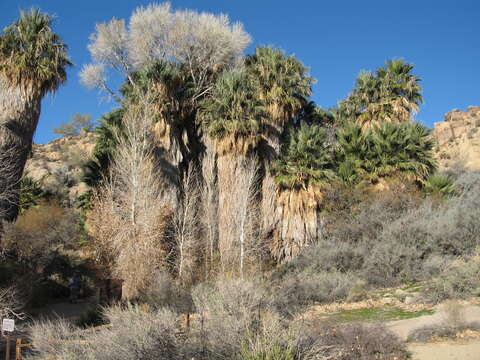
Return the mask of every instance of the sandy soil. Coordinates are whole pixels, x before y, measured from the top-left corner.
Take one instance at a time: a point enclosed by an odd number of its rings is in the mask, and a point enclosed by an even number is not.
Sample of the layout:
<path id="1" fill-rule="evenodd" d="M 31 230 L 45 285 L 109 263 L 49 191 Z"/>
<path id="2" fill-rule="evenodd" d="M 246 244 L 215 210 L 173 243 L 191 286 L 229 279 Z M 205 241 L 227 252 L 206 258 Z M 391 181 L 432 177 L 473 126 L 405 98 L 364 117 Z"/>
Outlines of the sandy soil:
<path id="1" fill-rule="evenodd" d="M 412 359 L 415 360 L 480 360 L 480 341 L 477 340 L 470 343 L 464 343 L 460 344 L 456 343 L 442 343 L 420 344 L 410 344 L 408 347 L 412 354 Z"/>
<path id="2" fill-rule="evenodd" d="M 413 356 L 413 360 L 480 360 L 480 339 L 473 339 L 469 341 L 455 342 L 451 341 L 422 344 L 409 344 L 408 347 Z M 387 326 L 401 338 L 405 341 L 411 331 L 418 328 L 429 325 L 440 324 L 445 320 L 445 316 L 440 306 L 435 314 L 411 319 L 392 321 Z M 480 306 L 469 305 L 464 308 L 464 317 L 466 321 L 480 321 Z"/>

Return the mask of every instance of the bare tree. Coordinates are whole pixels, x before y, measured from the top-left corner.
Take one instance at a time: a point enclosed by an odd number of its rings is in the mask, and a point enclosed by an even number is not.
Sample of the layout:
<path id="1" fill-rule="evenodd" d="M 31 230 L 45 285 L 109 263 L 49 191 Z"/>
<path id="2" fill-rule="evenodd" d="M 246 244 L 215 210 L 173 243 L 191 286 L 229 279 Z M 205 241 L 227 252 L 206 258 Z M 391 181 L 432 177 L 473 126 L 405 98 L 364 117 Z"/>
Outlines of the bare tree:
<path id="1" fill-rule="evenodd" d="M 171 212 L 171 195 L 166 190 L 161 170 L 154 152 L 155 148 L 151 138 L 151 130 L 153 117 L 151 99 L 144 94 L 135 104 L 130 104 L 123 120 L 123 133 L 117 135 L 118 145 L 114 154 L 110 175 L 97 197 L 94 210 L 89 216 L 89 225 L 97 247 L 97 254 L 104 259 L 108 259 L 114 274 L 124 281 L 123 288 L 123 298 L 133 298 L 139 295 L 139 291 L 147 287 L 154 272 L 165 267 L 169 250 L 166 241 L 166 222 Z"/>
<path id="2" fill-rule="evenodd" d="M 182 182 L 180 201 L 180 205 L 174 215 L 174 223 L 173 221 L 174 232 L 173 236 L 176 244 L 177 255 L 176 264 L 178 276 L 183 285 L 189 285 L 193 283 L 196 267 L 201 251 L 200 231 L 201 189 L 200 181 L 198 171 L 193 165 L 187 171 Z"/>
<path id="3" fill-rule="evenodd" d="M 216 162 L 216 153 L 212 150 L 213 142 L 206 139 L 207 148 L 202 159 L 202 169 L 203 181 L 201 189 L 202 205 L 202 222 L 203 234 L 205 242 L 205 251 L 204 255 L 206 276 L 207 279 L 215 266 L 215 259 L 218 252 L 218 188 Z"/>
<path id="4" fill-rule="evenodd" d="M 194 100 L 210 90 L 210 75 L 221 69 L 239 64 L 243 51 L 250 42 L 250 37 L 244 30 L 240 23 L 231 24 L 226 15 L 215 15 L 208 13 L 200 13 L 190 10 L 172 10 L 169 2 L 137 8 L 133 13 L 127 27 L 124 19 L 113 19 L 106 23 L 97 24 L 96 31 L 90 38 L 91 42 L 88 47 L 95 62 L 82 68 L 81 79 L 84 84 L 92 88 L 99 88 L 117 97 L 118 93 L 108 85 L 105 71 L 107 67 L 113 68 L 126 76 L 129 81 L 133 83 L 131 72 L 157 61 L 166 61 L 184 65 L 195 83 L 196 93 L 191 97 Z"/>
<path id="5" fill-rule="evenodd" d="M 220 190 L 219 207 L 219 247 L 223 272 L 233 270 L 243 276 L 248 263 L 260 251 L 259 233 L 258 198 L 259 168 L 258 159 L 239 156 L 235 159 L 228 155 L 219 156 L 219 186 Z"/>
<path id="6" fill-rule="evenodd" d="M 7 288 L 0 288 L 0 318 L 9 318 L 13 317 L 19 319 L 25 319 L 26 315 L 21 311 L 25 304 L 21 301 L 21 297 L 15 287 L 9 287 Z"/>

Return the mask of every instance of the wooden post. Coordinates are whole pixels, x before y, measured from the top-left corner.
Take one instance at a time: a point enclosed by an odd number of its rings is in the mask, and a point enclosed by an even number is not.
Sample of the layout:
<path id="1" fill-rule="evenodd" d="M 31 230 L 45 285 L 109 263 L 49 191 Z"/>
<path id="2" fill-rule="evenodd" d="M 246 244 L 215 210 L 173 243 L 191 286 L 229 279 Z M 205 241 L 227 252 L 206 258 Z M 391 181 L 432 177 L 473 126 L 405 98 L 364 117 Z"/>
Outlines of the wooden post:
<path id="1" fill-rule="evenodd" d="M 10 350 L 11 352 L 10 345 L 10 336 L 7 335 L 6 338 L 6 349 L 5 360 L 10 360 Z"/>
<path id="2" fill-rule="evenodd" d="M 16 343 L 16 359 L 14 360 L 22 360 L 21 350 L 22 344 L 22 340 L 21 338 L 17 338 Z"/>

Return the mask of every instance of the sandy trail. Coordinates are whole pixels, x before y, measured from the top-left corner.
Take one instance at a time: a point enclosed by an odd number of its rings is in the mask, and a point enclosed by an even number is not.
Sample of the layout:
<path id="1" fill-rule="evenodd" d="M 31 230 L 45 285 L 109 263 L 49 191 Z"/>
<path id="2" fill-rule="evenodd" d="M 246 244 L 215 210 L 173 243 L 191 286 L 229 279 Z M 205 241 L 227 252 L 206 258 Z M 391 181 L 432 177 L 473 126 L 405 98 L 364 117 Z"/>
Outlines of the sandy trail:
<path id="1" fill-rule="evenodd" d="M 412 359 L 415 360 L 480 360 L 480 341 L 476 340 L 469 343 L 463 344 L 453 343 L 441 343 L 419 344 L 411 344 L 407 347 L 412 353 Z"/>
<path id="2" fill-rule="evenodd" d="M 462 343 L 448 341 L 440 343 L 414 344 L 412 343 L 407 346 L 412 353 L 414 360 L 480 360 L 480 340 L 474 339 L 468 342 L 463 341 Z M 429 325 L 440 324 L 446 319 L 440 306 L 435 314 L 410 319 L 394 321 L 388 323 L 388 327 L 402 339 L 406 340 L 410 332 L 415 329 Z M 480 307 L 471 305 L 464 308 L 464 319 L 469 322 L 476 321 L 480 321 Z"/>

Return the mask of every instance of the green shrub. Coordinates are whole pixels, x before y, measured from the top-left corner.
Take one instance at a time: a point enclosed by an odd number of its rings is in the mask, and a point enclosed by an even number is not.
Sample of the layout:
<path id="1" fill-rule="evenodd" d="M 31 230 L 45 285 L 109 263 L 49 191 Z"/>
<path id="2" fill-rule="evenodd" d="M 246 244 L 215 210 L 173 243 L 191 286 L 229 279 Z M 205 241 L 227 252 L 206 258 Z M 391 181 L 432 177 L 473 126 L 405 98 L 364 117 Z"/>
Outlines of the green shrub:
<path id="1" fill-rule="evenodd" d="M 429 176 L 426 181 L 423 188 L 424 192 L 428 195 L 434 195 L 432 196 L 442 197 L 451 196 L 455 191 L 454 179 L 450 176 L 436 173 Z"/>

